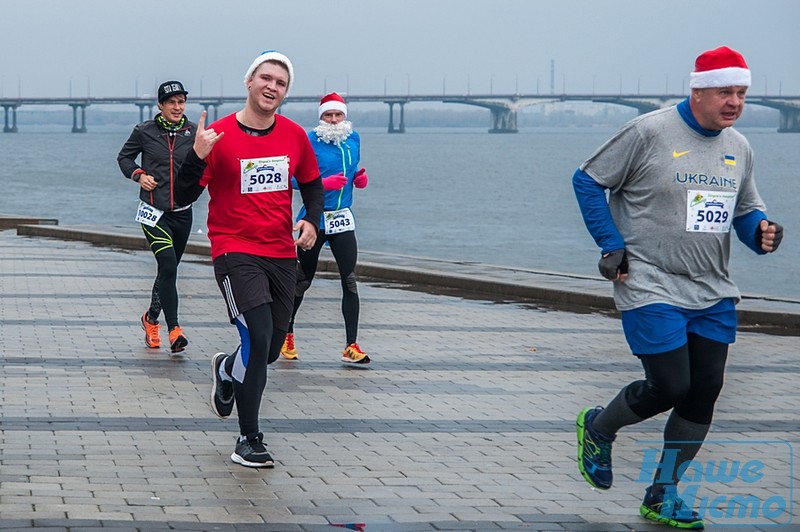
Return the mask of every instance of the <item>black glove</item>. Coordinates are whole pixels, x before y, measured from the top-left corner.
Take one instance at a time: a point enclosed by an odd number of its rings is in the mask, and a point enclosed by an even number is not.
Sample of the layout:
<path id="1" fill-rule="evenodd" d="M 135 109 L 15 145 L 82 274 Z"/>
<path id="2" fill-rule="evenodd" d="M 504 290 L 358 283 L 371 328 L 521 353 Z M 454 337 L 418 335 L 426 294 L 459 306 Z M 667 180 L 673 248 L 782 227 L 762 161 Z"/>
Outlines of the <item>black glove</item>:
<path id="1" fill-rule="evenodd" d="M 628 272 L 628 268 L 627 255 L 625 249 L 620 249 L 604 254 L 599 261 L 598 267 L 601 274 L 605 279 L 613 280 L 617 278 L 619 274 L 624 274 Z"/>
<path id="2" fill-rule="evenodd" d="M 776 251 L 779 245 L 782 240 L 783 232 L 783 227 L 779 224 L 767 220 L 770 226 L 774 226 L 776 231 L 774 235 L 773 242 L 773 247 L 772 252 Z M 762 243 L 762 231 L 759 223 L 759 225 L 756 230 L 756 241 L 760 247 Z"/>

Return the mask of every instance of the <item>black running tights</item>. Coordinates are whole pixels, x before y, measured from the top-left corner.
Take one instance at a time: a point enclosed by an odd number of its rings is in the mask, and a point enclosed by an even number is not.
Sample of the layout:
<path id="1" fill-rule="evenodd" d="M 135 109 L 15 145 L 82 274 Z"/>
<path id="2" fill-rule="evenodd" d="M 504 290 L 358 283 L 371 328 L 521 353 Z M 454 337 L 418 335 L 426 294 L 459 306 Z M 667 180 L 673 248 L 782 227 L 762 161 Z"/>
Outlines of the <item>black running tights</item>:
<path id="1" fill-rule="evenodd" d="M 148 316 L 151 321 L 156 321 L 163 308 L 165 320 L 169 329 L 179 325 L 178 312 L 177 269 L 185 249 L 191 230 L 193 218 L 191 208 L 181 211 L 166 211 L 159 220 L 156 226 L 152 227 L 142 224 L 143 231 L 157 262 L 157 274 L 151 294 L 151 300 Z"/>
<path id="2" fill-rule="evenodd" d="M 239 331 L 241 343 L 234 356 L 227 358 L 225 372 L 234 376 L 233 383 L 234 394 L 239 420 L 240 434 L 247 435 L 259 432 L 259 411 L 262 398 L 267 382 L 268 366 L 278 358 L 287 331 L 274 327 L 272 309 L 269 304 L 262 304 L 255 308 L 244 312 L 235 322 Z M 244 377 L 241 381 L 237 380 L 235 367 L 244 368 Z"/>
<path id="3" fill-rule="evenodd" d="M 648 355 L 637 355 L 643 366 L 645 373 L 645 380 L 635 381 L 626 387 L 626 402 L 637 416 L 646 419 L 671 409 L 682 418 L 697 424 L 710 424 L 713 416 L 715 404 L 724 383 L 724 372 L 728 350 L 728 344 L 718 342 L 690 333 L 686 344 L 678 349 L 664 353 Z"/>
<path id="4" fill-rule="evenodd" d="M 298 259 L 300 267 L 292 317 L 289 327 L 289 332 L 294 332 L 295 317 L 304 297 L 314 278 L 317 269 L 319 256 L 324 243 L 328 242 L 337 265 L 342 288 L 342 294 L 341 311 L 345 322 L 346 338 L 346 345 L 356 342 L 357 338 L 360 304 L 355 273 L 357 258 L 357 243 L 354 230 L 326 236 L 324 230 L 320 229 L 314 246 L 307 251 L 298 249 Z"/>

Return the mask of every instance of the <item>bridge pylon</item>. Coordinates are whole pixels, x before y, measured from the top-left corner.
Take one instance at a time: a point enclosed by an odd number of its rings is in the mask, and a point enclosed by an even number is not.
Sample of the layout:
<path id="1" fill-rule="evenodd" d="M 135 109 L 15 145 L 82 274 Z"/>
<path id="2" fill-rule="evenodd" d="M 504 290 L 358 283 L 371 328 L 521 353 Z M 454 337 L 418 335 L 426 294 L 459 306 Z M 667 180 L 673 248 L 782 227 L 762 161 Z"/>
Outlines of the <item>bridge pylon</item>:
<path id="1" fill-rule="evenodd" d="M 778 133 L 800 133 L 800 109 L 793 109 L 785 108 L 780 110 L 779 121 L 779 126 Z"/>
<path id="2" fill-rule="evenodd" d="M 74 104 L 69 104 L 73 111 L 73 120 L 72 133 L 87 133 L 86 122 L 86 108 L 89 104 L 80 104 L 76 103 Z M 81 111 L 81 124 L 79 127 L 77 120 L 77 114 L 79 107 Z"/>
<path id="3" fill-rule="evenodd" d="M 202 102 L 201 104 L 206 112 L 207 116 L 208 123 L 219 120 L 219 108 L 222 103 L 216 102 Z M 211 113 L 209 113 L 209 108 L 213 108 L 213 118 Z M 280 115 L 281 110 L 279 107 L 278 112 Z"/>
<path id="4" fill-rule="evenodd" d="M 517 120 L 517 110 L 505 107 L 490 107 L 491 115 L 491 128 L 487 131 L 490 133 L 518 133 Z"/>
<path id="5" fill-rule="evenodd" d="M 14 133 L 18 132 L 16 112 L 18 105 L 10 104 L 11 105 L 5 104 L 3 105 L 4 111 L 4 119 L 5 119 L 3 132 L 8 133 Z M 11 125 L 9 125 L 9 111 L 11 112 L 11 116 L 12 120 Z"/>
<path id="6" fill-rule="evenodd" d="M 137 103 L 135 104 L 139 109 L 139 123 L 143 123 L 145 120 L 145 109 L 147 109 L 147 117 L 148 119 L 153 116 L 152 111 L 153 103 Z"/>
<path id="7" fill-rule="evenodd" d="M 404 112 L 404 107 L 407 102 L 405 101 L 385 101 L 384 103 L 389 104 L 389 116 L 388 133 L 405 133 Z M 397 128 L 395 128 L 394 123 L 394 104 L 398 104 L 400 108 L 399 124 Z"/>

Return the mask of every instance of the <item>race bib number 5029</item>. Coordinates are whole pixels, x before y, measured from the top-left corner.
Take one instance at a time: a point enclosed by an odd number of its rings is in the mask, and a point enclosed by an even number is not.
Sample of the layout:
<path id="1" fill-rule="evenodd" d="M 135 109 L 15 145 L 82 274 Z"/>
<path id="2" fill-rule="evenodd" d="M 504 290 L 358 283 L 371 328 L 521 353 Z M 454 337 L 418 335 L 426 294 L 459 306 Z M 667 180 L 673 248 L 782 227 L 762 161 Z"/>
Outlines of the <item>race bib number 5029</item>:
<path id="1" fill-rule="evenodd" d="M 725 233 L 730 231 L 736 199 L 736 191 L 719 191 L 687 190 L 687 207 L 686 230 L 692 232 L 710 232 Z"/>

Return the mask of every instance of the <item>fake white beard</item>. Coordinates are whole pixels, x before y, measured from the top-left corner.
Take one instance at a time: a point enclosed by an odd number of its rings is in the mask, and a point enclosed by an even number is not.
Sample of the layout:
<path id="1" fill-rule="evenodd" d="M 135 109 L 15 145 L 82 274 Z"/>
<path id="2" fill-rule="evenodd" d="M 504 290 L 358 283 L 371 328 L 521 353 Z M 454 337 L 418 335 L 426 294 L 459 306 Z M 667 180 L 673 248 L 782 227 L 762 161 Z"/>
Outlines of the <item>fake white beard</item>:
<path id="1" fill-rule="evenodd" d="M 338 145 L 348 137 L 349 137 L 352 132 L 352 123 L 349 121 L 343 121 L 336 124 L 332 124 L 322 121 L 320 121 L 319 125 L 313 129 L 321 141 L 328 143 L 332 143 Z"/>

